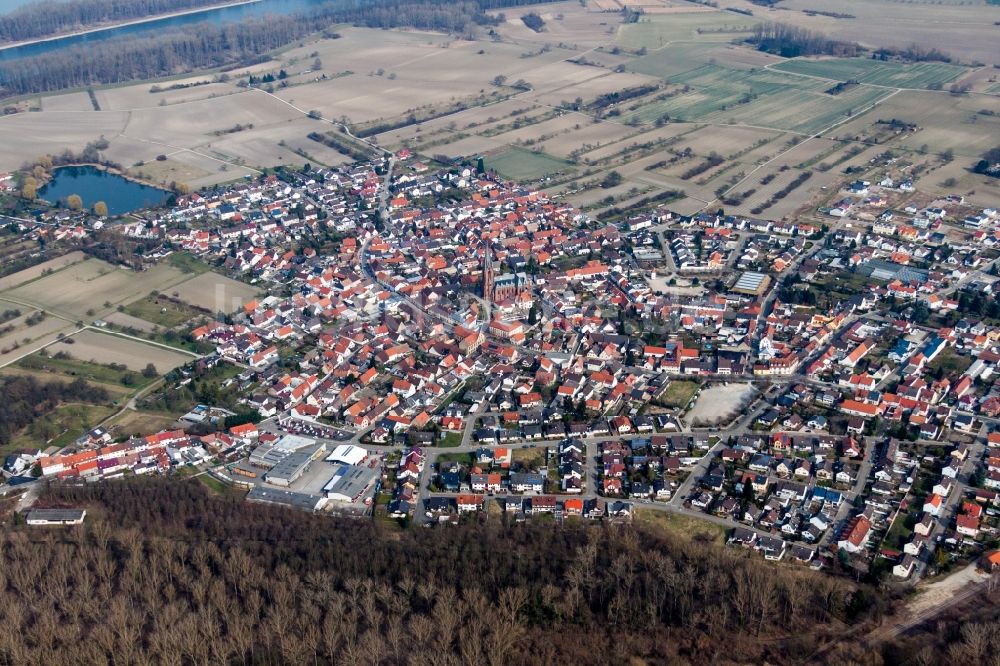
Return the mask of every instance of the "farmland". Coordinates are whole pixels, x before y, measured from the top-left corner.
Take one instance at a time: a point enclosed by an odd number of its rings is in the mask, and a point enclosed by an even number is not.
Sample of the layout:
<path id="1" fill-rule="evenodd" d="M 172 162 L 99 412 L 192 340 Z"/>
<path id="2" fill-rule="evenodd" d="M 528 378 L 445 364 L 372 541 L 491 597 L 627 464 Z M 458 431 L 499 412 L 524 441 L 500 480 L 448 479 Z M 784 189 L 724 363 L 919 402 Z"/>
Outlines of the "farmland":
<path id="1" fill-rule="evenodd" d="M 165 263 L 160 263 L 146 271 L 138 272 L 116 267 L 100 260 L 89 258 L 3 293 L 2 298 L 30 304 L 70 320 L 92 318 L 111 311 L 117 305 L 129 302 L 156 289 L 167 289 L 191 277 Z"/>
<path id="2" fill-rule="evenodd" d="M 52 350 L 64 348 L 75 358 L 101 364 L 120 364 L 134 371 L 141 371 L 151 362 L 159 373 L 164 373 L 191 360 L 191 356 L 179 351 L 173 351 L 162 347 L 149 345 L 138 341 L 92 330 L 83 330 L 57 344 Z M 68 344 L 66 340 L 72 340 L 72 344 Z"/>
<path id="3" fill-rule="evenodd" d="M 856 80 L 860 83 L 897 88 L 915 88 L 924 89 L 936 85 L 940 86 L 950 82 L 969 70 L 963 67 L 942 63 L 924 63 L 906 64 L 895 62 L 886 62 L 861 58 L 830 58 L 816 59 L 798 58 L 773 65 L 769 69 L 838 81 Z"/>
<path id="4" fill-rule="evenodd" d="M 0 158 L 0 168 L 14 168 L 42 150 L 76 149 L 103 134 L 111 142 L 106 154 L 135 174 L 157 183 L 181 182 L 196 187 L 256 174 L 266 167 L 305 162 L 334 165 L 349 159 L 333 148 L 307 138 L 311 132 L 330 132 L 329 120 L 343 122 L 387 149 L 407 146 L 426 158 L 483 156 L 501 175 L 529 182 L 544 180 L 546 189 L 591 212 L 679 189 L 687 196 L 676 204 L 679 212 L 692 213 L 713 204 L 738 183 L 739 193 L 759 190 L 741 199 L 738 210 L 747 214 L 771 196 L 753 183 L 782 168 L 819 170 L 818 184 L 826 185 L 875 140 L 893 149 L 941 151 L 953 139 L 956 155 L 971 156 L 997 116 L 968 119 L 995 106 L 998 98 L 981 93 L 997 86 L 991 68 L 967 66 L 990 51 L 982 18 L 1000 17 L 1000 7 L 920 4 L 943 22 L 940 34 L 921 33 L 904 18 L 911 10 L 905 2 L 844 0 L 852 18 L 809 15 L 806 0 L 785 0 L 780 11 L 735 0 L 726 3 L 751 15 L 687 3 L 649 1 L 636 22 L 622 22 L 619 1 L 585 4 L 562 2 L 537 7 L 546 24 L 541 34 L 527 28 L 520 19 L 529 8 L 509 8 L 493 36 L 468 40 L 438 33 L 342 27 L 339 39 L 307 39 L 252 67 L 257 74 L 285 70 L 288 76 L 272 90 L 247 88 L 236 70 L 227 80 L 196 73 L 174 81 L 109 87 L 95 91 L 99 112 L 78 92 L 42 99 L 27 131 L 27 113 L 0 118 L 0 137 L 8 148 Z M 782 58 L 752 49 L 743 42 L 760 21 L 781 20 L 870 45 L 871 23 L 889 17 L 900 22 L 890 39 L 959 53 L 963 63 L 878 61 L 867 58 Z M 189 305 L 213 312 L 232 309 L 254 294 L 200 281 L 168 283 L 110 302 L 133 302 L 153 289 L 178 290 Z M 882 116 L 912 118 L 921 128 L 914 136 L 889 136 L 872 125 Z M 989 203 L 999 188 L 980 183 L 955 164 L 940 167 Z M 796 214 L 807 200 L 801 191 L 767 210 L 775 218 Z M 714 151 L 728 161 L 691 179 L 679 177 Z M 968 81 L 974 93 L 956 97 L 937 89 Z M 624 176 L 619 186 L 605 189 L 599 185 L 611 170 Z M 960 29 L 971 36 L 962 45 L 944 37 Z M 608 103 L 615 93 L 636 89 L 643 93 Z M 79 309 L 52 302 L 70 317 L 81 317 Z M 797 174 L 770 181 L 777 188 Z M 672 151 L 691 149 L 683 159 Z M 24 141 L 38 133 L 42 143 Z M 307 117 L 313 110 L 328 121 Z M 858 82 L 835 90 L 837 83 Z"/>

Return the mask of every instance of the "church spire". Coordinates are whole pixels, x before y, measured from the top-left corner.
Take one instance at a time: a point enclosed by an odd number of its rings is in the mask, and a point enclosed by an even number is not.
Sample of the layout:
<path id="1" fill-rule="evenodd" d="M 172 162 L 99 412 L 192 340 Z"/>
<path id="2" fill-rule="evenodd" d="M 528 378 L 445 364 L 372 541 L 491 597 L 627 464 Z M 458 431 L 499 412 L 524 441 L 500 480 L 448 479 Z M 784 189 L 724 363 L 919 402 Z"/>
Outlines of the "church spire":
<path id="1" fill-rule="evenodd" d="M 492 303 L 495 289 L 495 275 L 492 260 L 492 248 L 487 243 L 485 252 L 483 272 L 483 298 Z"/>

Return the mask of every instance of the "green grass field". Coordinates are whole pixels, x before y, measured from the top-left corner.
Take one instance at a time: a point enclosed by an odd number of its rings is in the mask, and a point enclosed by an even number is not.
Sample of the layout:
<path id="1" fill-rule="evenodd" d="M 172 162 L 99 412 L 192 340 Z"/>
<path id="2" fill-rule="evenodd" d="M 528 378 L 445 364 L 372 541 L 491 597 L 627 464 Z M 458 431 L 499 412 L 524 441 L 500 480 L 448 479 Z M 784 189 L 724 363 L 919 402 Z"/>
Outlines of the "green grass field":
<path id="1" fill-rule="evenodd" d="M 174 252 L 168 256 L 168 261 L 171 265 L 185 273 L 200 274 L 207 272 L 211 270 L 211 266 L 191 254 L 187 252 Z"/>
<path id="2" fill-rule="evenodd" d="M 185 304 L 173 301 L 163 296 L 147 296 L 126 306 L 123 312 L 165 328 L 173 328 L 187 322 L 199 313 Z"/>
<path id="3" fill-rule="evenodd" d="M 770 68 L 774 70 L 825 78 L 838 81 L 857 80 L 858 82 L 872 85 L 905 88 L 926 88 L 933 84 L 946 84 L 969 70 L 963 67 L 944 63 L 931 62 L 907 64 L 896 62 L 886 62 L 862 58 L 841 58 L 819 59 L 797 58 L 774 65 Z"/>
<path id="4" fill-rule="evenodd" d="M 882 88 L 856 86 L 838 95 L 831 95 L 824 92 L 831 87 L 828 82 L 762 69 L 752 71 L 732 69 L 715 64 L 706 64 L 665 78 L 673 84 L 690 86 L 688 92 L 648 103 L 622 117 L 627 121 L 637 120 L 646 124 L 667 114 L 671 119 L 693 122 L 738 123 L 812 134 L 865 109 L 871 104 L 892 93 Z"/>
<path id="5" fill-rule="evenodd" d="M 504 177 L 516 180 L 530 181 L 539 179 L 568 169 L 570 163 L 543 153 L 537 153 L 519 148 L 511 147 L 496 155 L 487 157 L 485 163 L 486 169 L 494 169 Z"/>
<path id="6" fill-rule="evenodd" d="M 698 389 L 699 385 L 697 383 L 689 381 L 671 381 L 660 400 L 664 405 L 674 407 L 685 407 Z"/>

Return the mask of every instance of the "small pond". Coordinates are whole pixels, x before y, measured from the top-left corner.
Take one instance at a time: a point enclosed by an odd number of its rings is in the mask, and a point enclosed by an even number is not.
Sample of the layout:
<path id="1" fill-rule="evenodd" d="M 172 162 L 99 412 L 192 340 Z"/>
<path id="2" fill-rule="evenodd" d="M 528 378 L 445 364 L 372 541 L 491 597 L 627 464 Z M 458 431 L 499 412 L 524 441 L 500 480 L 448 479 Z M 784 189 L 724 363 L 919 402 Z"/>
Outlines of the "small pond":
<path id="1" fill-rule="evenodd" d="M 63 200 L 75 193 L 82 198 L 84 208 L 90 209 L 98 200 L 107 203 L 109 215 L 120 215 L 131 211 L 161 205 L 169 195 L 166 191 L 129 180 L 119 175 L 107 172 L 94 166 L 85 165 L 55 168 L 52 180 L 38 191 L 38 197 L 53 203 Z"/>

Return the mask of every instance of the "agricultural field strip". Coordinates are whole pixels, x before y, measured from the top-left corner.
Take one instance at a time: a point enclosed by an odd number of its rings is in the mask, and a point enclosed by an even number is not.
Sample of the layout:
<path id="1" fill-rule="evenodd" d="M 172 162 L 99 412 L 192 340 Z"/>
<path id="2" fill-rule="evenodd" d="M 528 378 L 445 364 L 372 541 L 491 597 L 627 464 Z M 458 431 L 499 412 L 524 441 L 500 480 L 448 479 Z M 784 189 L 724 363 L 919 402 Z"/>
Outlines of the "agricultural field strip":
<path id="1" fill-rule="evenodd" d="M 804 71 L 798 71 L 794 68 L 802 65 L 809 66 L 813 64 L 812 62 L 796 65 L 796 60 L 790 59 L 782 62 L 769 64 L 761 68 L 769 71 L 812 79 L 830 83 L 841 83 L 856 77 L 852 76 L 852 72 L 845 72 L 844 77 L 838 78 L 811 73 Z M 911 87 L 877 83 L 866 80 L 863 76 L 857 79 L 857 85 L 890 90 L 907 90 L 912 91 L 949 93 L 945 90 L 933 90 L 926 87 Z M 1000 90 L 995 91 L 988 89 L 984 91 L 968 91 L 969 94 L 980 94 L 992 96 L 996 96 Z M 959 77 L 962 73 L 956 73 L 955 75 L 941 81 L 929 80 L 927 84 L 937 82 L 946 83 Z M 960 68 L 967 71 L 975 71 L 968 68 Z"/>
<path id="2" fill-rule="evenodd" d="M 845 118 L 812 135 L 796 146 L 792 146 L 770 159 L 751 170 L 746 176 L 727 189 L 722 195 L 723 197 L 731 192 L 744 183 L 758 171 L 772 163 L 797 147 L 802 143 L 805 143 L 815 138 L 819 138 L 825 133 L 846 122 L 852 118 Z M 884 97 L 872 102 L 870 106 L 858 113 L 858 115 L 869 111 L 899 92 L 901 92 L 897 89 L 890 92 Z M 716 200 L 705 205 L 706 208 Z"/>

